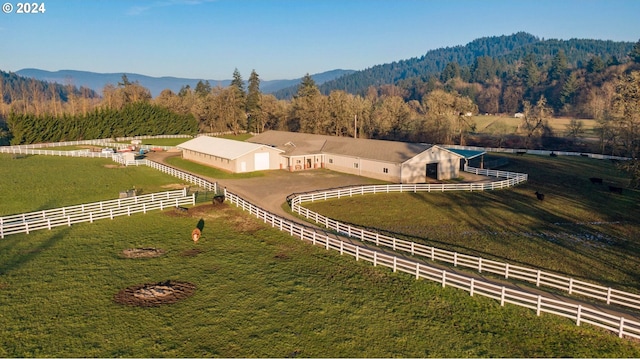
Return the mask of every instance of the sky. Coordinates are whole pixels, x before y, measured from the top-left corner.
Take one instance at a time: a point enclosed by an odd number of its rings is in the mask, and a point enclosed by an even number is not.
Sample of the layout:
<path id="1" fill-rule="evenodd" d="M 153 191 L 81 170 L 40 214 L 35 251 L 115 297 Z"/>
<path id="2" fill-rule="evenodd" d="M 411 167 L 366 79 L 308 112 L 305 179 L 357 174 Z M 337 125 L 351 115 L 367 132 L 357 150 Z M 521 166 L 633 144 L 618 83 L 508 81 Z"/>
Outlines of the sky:
<path id="1" fill-rule="evenodd" d="M 335 69 L 361 70 L 377 65 L 421 56 L 430 50 L 467 44 L 480 37 L 507 35 L 522 31 L 544 39 L 561 39 L 582 38 L 637 42 L 640 38 L 640 0 L 36 0 L 37 5 L 44 4 L 44 13 L 17 13 L 20 3 L 12 0 L 2 0 L 4 10 L 0 14 L 0 70 L 13 72 L 26 68 L 49 70 L 77 70 L 104 73 L 136 73 L 156 77 L 168 76 L 212 80 L 230 79 L 237 68 L 245 81 L 254 69 L 262 80 L 293 79 Z"/>

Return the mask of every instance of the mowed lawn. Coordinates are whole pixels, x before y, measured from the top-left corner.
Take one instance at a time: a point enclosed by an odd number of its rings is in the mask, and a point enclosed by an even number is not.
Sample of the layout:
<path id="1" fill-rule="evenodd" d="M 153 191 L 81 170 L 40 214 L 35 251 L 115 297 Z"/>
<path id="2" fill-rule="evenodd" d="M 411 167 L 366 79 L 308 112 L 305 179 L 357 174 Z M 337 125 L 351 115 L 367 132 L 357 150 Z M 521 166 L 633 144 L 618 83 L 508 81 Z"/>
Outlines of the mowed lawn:
<path id="1" fill-rule="evenodd" d="M 578 157 L 548 157 L 527 155 L 523 156 L 507 156 L 511 162 L 504 170 L 530 174 L 528 182 L 510 189 L 479 192 L 414 193 L 370 195 L 304 204 L 307 208 L 336 219 L 448 250 L 546 270 L 636 293 L 640 292 L 640 220 L 640 195 L 638 191 L 625 188 L 622 195 L 608 191 L 608 184 L 626 187 L 628 180 L 611 162 Z M 601 177 L 606 184 L 600 185 L 591 183 L 589 177 Z M 536 191 L 546 194 L 543 201 L 536 200 Z"/>
<path id="2" fill-rule="evenodd" d="M 312 246 L 269 227 L 235 208 L 224 206 L 201 209 L 201 213 L 177 214 L 172 209 L 6 237 L 0 241 L 0 357 L 408 357 L 640 357 L 640 343 L 618 338 L 615 334 L 552 315 L 537 317 L 533 311 L 510 305 L 501 308 L 498 302 L 401 274 Z M 123 306 L 114 302 L 114 294 L 129 286 L 167 280 L 186 281 L 197 285 L 194 295 L 177 303 L 153 308 Z M 128 259 L 121 256 L 124 249 L 150 247 L 163 249 L 167 252 L 159 258 Z M 29 171 L 35 177 L 65 177 L 55 170 L 76 158 L 48 165 L 44 162 Z M 191 231 L 201 219 L 204 223 L 203 238 L 196 245 L 189 239 Z M 85 175 L 105 176 L 113 169 L 99 166 Z M 65 198 L 69 191 L 61 191 L 53 198 L 61 203 L 74 202 L 75 198 Z M 22 206 L 36 208 L 43 204 L 25 196 Z M 151 175 L 145 171 L 130 174 L 136 183 Z M 10 184 L 0 177 L 3 193 Z M 27 162 L 12 162 L 16 170 Z M 166 183 L 175 182 L 173 178 L 165 176 Z M 14 160 L 1 158 L 1 165 Z"/>
<path id="3" fill-rule="evenodd" d="M 143 194 L 178 189 L 185 183 L 181 180 L 164 174 L 147 166 L 138 166 L 122 167 L 110 159 L 98 158 L 76 158 L 30 155 L 20 158 L 5 154 L 0 155 L 0 216 L 5 215 L 60 207 L 104 200 L 117 199 L 120 191 L 125 191 L 134 187 Z"/>

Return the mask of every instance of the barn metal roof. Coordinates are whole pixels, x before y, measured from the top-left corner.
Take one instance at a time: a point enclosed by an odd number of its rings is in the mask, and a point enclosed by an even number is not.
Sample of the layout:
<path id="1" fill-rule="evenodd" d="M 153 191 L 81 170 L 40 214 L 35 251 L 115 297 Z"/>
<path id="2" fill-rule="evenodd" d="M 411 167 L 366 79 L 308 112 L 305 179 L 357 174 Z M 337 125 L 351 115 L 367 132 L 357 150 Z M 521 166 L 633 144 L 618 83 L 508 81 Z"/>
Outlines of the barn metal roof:
<path id="1" fill-rule="evenodd" d="M 455 153 L 459 155 L 464 157 L 466 159 L 472 159 L 481 155 L 486 154 L 486 151 L 472 150 L 457 149 L 451 148 L 446 148 L 447 150 Z"/>
<path id="2" fill-rule="evenodd" d="M 366 139 L 356 139 L 349 137 L 341 137 L 301 133 L 281 131 L 268 131 L 253 137 L 247 141 L 273 146 L 284 151 L 284 156 L 291 156 L 317 154 L 321 153 L 343 155 L 396 163 L 402 163 L 434 146 L 428 144 Z"/>
<path id="3" fill-rule="evenodd" d="M 178 148 L 202 153 L 230 160 L 234 160 L 244 155 L 263 148 L 264 147 L 270 147 L 265 145 L 246 142 L 216 137 L 204 136 L 200 136 L 183 143 L 177 146 Z"/>

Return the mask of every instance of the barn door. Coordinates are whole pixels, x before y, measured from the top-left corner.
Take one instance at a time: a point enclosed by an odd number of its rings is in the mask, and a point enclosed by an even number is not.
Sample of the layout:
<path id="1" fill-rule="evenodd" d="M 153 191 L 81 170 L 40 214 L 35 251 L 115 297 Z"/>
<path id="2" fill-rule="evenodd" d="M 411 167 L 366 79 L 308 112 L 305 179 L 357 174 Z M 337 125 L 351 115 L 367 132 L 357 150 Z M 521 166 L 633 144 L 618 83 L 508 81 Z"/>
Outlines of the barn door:
<path id="1" fill-rule="evenodd" d="M 427 178 L 438 179 L 438 163 L 431 163 L 426 165 L 426 176 Z"/>

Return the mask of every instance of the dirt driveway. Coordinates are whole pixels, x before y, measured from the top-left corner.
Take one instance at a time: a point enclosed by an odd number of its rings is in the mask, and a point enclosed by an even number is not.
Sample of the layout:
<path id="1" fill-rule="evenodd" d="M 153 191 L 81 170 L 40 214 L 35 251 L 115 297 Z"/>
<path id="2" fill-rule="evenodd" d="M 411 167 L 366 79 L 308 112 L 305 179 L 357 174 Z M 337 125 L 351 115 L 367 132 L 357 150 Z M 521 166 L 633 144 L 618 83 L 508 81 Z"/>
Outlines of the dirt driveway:
<path id="1" fill-rule="evenodd" d="M 289 172 L 281 170 L 266 171 L 265 176 L 245 179 L 224 179 L 206 178 L 211 181 L 218 182 L 220 188 L 224 188 L 250 202 L 274 214 L 290 219 L 296 219 L 281 208 L 287 196 L 293 193 L 300 193 L 346 186 L 378 184 L 384 183 L 378 180 L 321 169 L 296 172 Z M 181 153 L 161 152 L 149 154 L 147 159 L 166 164 L 165 159 L 171 156 L 177 156 Z M 497 179 L 468 173 L 460 173 L 466 182 L 489 182 Z"/>

